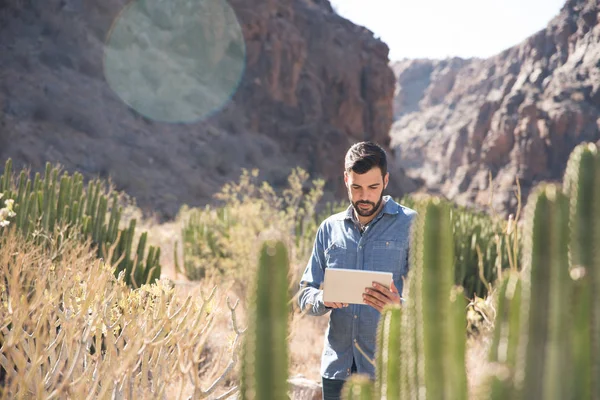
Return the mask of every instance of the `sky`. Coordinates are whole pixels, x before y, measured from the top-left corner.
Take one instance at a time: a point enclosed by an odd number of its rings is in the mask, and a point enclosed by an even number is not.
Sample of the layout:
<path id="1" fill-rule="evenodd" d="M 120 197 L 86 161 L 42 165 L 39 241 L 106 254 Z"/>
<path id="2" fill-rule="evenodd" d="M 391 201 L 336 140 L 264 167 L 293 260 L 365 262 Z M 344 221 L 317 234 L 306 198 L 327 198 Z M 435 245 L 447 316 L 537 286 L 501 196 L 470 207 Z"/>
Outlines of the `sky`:
<path id="1" fill-rule="evenodd" d="M 558 14 L 566 0 L 330 0 L 337 13 L 359 25 L 365 26 L 390 47 L 390 61 L 408 58 L 425 58 L 438 59 L 457 56 L 465 58 L 474 57 L 487 58 L 517 44 L 546 26 L 551 19 Z"/>

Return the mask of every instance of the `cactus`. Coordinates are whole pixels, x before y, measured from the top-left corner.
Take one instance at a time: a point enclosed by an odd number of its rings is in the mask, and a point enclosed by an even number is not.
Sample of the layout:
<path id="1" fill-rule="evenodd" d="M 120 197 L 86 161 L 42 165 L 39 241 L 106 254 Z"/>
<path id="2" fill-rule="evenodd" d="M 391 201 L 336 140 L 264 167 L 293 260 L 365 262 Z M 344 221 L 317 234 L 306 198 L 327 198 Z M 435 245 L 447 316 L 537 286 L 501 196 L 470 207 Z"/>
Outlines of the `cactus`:
<path id="1" fill-rule="evenodd" d="M 358 374 L 356 375 L 352 375 L 345 383 L 342 390 L 342 396 L 341 396 L 343 400 L 369 400 L 380 399 L 374 396 L 373 382 L 365 375 Z M 386 397 L 381 397 L 382 400 Z"/>
<path id="2" fill-rule="evenodd" d="M 568 269 L 569 209 L 568 198 L 554 185 L 541 185 L 530 195 L 526 209 L 524 256 L 524 264 L 522 272 L 522 285 L 521 330 L 515 379 L 517 398 L 528 399 L 534 398 L 555 399 L 569 398 L 569 377 L 570 371 L 568 344 L 570 330 L 569 305 L 571 282 Z"/>
<path id="3" fill-rule="evenodd" d="M 222 243 L 227 241 L 230 229 L 238 222 L 232 218 L 228 205 L 214 210 L 207 206 L 204 210 L 193 209 L 188 213 L 187 207 L 183 207 L 180 213 L 185 216 L 181 233 L 182 241 L 182 265 L 176 258 L 176 269 L 178 273 L 184 273 L 189 280 L 203 280 L 211 270 L 210 260 L 219 260 L 220 265 L 223 261 L 232 257 Z M 215 265 L 221 272 L 225 272 L 219 265 Z M 178 247 L 178 241 L 175 245 L 175 252 Z"/>
<path id="4" fill-rule="evenodd" d="M 24 237 L 30 237 L 39 244 L 48 243 L 48 238 L 56 239 L 57 249 L 65 238 L 73 237 L 84 241 L 89 239 L 96 248 L 98 257 L 106 259 L 110 246 L 117 244 L 112 260 L 114 264 L 121 259 L 116 268 L 115 274 L 126 270 L 124 278 L 128 284 L 138 286 L 142 283 L 151 282 L 159 278 L 161 269 L 159 261 L 160 249 L 151 246 L 144 261 L 145 245 L 148 234 L 143 233 L 139 240 L 136 252 L 132 261 L 132 248 L 136 220 L 131 220 L 129 228 L 119 231 L 121 212 L 116 193 L 112 194 L 111 206 L 109 211 L 109 195 L 104 194 L 104 184 L 98 180 L 88 182 L 87 191 L 83 191 L 83 176 L 77 172 L 70 176 L 66 172 L 59 178 L 59 168 L 47 163 L 43 179 L 38 172 L 32 182 L 26 170 L 20 172 L 16 186 L 12 178 L 12 160 L 6 162 L 4 172 L 0 178 L 0 192 L 4 199 L 13 199 L 16 214 L 15 227 Z"/>
<path id="5" fill-rule="evenodd" d="M 516 364 L 520 327 L 521 291 L 521 280 L 517 271 L 512 271 L 499 282 L 499 290 L 494 334 L 491 345 L 489 361 L 500 364 L 501 372 L 504 376 L 500 377 L 496 376 L 492 378 L 490 399 L 504 399 L 513 398 L 513 383 L 514 371 Z"/>
<path id="6" fill-rule="evenodd" d="M 267 242 L 262 245 L 250 306 L 250 313 L 243 355 L 241 385 L 241 400 L 280 400 L 288 397 L 288 350 L 287 346 L 289 301 L 288 294 L 288 282 L 289 262 L 286 246 L 281 242 Z"/>
<path id="7" fill-rule="evenodd" d="M 449 207 L 435 198 L 426 201 L 417 207 L 419 214 L 413 230 L 413 248 L 409 276 L 407 318 L 403 318 L 402 330 L 407 333 L 403 345 L 402 355 L 408 355 L 407 368 L 402 368 L 401 382 L 408 385 L 401 389 L 402 398 L 450 399 L 467 399 L 467 383 L 465 365 L 465 304 L 462 288 L 454 286 L 454 245 Z"/>
<path id="8" fill-rule="evenodd" d="M 600 399 L 600 308 L 591 306 L 600 304 L 600 233 L 600 156 L 597 145 L 591 144 L 583 144 L 576 147 L 570 156 L 565 173 L 564 184 L 565 193 L 570 197 L 570 219 L 571 239 L 569 249 L 569 261 L 571 273 L 574 279 L 574 295 L 571 309 L 573 316 L 573 339 L 574 373 L 571 387 L 572 399 Z"/>
<path id="9" fill-rule="evenodd" d="M 381 400 L 396 400 L 400 398 L 400 370 L 402 362 L 400 350 L 401 332 L 401 310 L 400 306 L 386 306 L 382 312 L 378 325 L 377 334 L 377 353 L 375 358 L 376 368 L 376 372 L 375 391 Z"/>
<path id="10" fill-rule="evenodd" d="M 505 235 L 502 225 L 493 217 L 488 214 L 457 205 L 447 200 L 440 199 L 440 202 L 445 204 L 450 208 L 454 243 L 455 274 L 454 279 L 455 284 L 463 287 L 465 296 L 472 298 L 476 295 L 483 299 L 488 293 L 488 288 L 481 276 L 488 282 L 492 282 L 502 269 L 509 269 L 511 262 L 507 247 L 518 247 L 509 241 L 518 240 L 516 228 L 510 235 Z M 418 206 L 418 201 L 409 197 L 404 197 L 398 202 L 414 209 Z M 478 249 L 481 251 L 483 270 L 479 271 L 479 258 Z M 515 253 L 512 257 L 517 258 L 519 254 Z M 513 260 L 515 264 L 519 260 Z"/>

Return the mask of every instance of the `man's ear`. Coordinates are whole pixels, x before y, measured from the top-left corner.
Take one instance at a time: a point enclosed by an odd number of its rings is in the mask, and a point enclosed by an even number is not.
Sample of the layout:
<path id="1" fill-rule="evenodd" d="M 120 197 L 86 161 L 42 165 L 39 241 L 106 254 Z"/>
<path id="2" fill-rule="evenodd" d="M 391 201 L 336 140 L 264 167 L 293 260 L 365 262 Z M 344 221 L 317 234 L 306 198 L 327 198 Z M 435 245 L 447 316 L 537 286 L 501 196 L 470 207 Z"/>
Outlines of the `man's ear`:
<path id="1" fill-rule="evenodd" d="M 387 186 L 389 182 L 389 173 L 388 171 L 384 177 L 384 189 L 388 187 Z"/>
<path id="2" fill-rule="evenodd" d="M 348 175 L 346 171 L 344 171 L 344 183 L 347 188 L 348 185 Z"/>

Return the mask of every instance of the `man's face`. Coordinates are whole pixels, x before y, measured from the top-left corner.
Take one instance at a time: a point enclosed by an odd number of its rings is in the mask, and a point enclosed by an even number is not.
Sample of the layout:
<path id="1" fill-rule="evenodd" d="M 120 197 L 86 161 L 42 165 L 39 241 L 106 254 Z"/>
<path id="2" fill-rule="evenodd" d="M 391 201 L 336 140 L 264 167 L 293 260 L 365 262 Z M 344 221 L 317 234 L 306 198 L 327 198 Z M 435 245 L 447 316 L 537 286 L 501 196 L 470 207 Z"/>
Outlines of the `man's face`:
<path id="1" fill-rule="evenodd" d="M 384 190 L 388 183 L 389 177 L 389 172 L 383 178 L 379 167 L 375 167 L 363 174 L 358 174 L 353 171 L 344 173 L 344 179 L 348 192 L 349 199 L 353 206 L 359 216 L 366 217 L 372 216 L 379 208 L 382 200 Z"/>

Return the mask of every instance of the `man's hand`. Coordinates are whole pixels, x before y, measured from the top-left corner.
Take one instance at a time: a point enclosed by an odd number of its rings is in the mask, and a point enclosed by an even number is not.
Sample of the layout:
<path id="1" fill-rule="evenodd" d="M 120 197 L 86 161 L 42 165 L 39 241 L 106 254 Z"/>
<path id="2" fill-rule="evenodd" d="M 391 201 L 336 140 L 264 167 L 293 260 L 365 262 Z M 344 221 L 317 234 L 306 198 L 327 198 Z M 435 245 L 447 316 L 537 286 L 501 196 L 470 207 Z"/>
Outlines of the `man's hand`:
<path id="1" fill-rule="evenodd" d="M 381 312 L 386 304 L 401 304 L 401 298 L 399 292 L 392 281 L 391 288 L 389 288 L 373 281 L 373 287 L 365 288 L 365 292 L 363 293 L 363 297 L 364 303 L 371 306 Z"/>
<path id="2" fill-rule="evenodd" d="M 343 308 L 348 306 L 348 304 L 346 303 L 327 302 L 324 302 L 324 305 L 329 308 Z"/>

